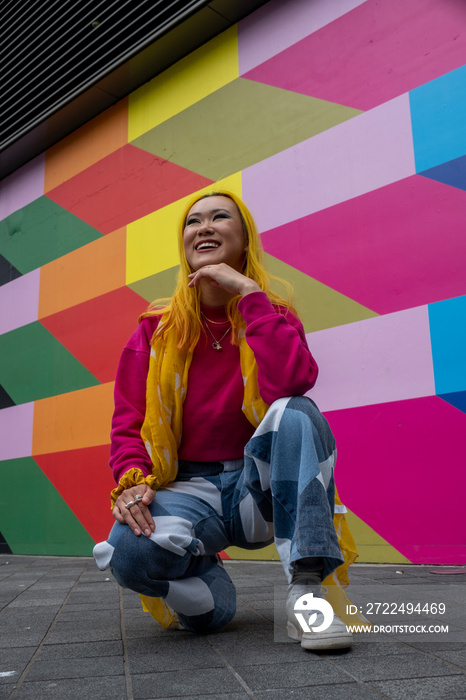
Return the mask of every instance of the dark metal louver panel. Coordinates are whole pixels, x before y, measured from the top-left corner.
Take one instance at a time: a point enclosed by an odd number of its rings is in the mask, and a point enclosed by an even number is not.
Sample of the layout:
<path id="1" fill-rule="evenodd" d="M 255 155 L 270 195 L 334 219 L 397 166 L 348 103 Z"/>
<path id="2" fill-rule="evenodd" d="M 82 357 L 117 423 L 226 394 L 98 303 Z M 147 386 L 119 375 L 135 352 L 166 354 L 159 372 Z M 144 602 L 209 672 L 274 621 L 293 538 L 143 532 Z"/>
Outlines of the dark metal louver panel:
<path id="1" fill-rule="evenodd" d="M 13 142 L 137 53 L 171 28 L 207 4 L 209 0 L 158 0 L 83 0 L 79 1 L 53 0 L 10 1 L 6 0 L 1 7 L 0 35 L 1 105 L 0 150 Z"/>

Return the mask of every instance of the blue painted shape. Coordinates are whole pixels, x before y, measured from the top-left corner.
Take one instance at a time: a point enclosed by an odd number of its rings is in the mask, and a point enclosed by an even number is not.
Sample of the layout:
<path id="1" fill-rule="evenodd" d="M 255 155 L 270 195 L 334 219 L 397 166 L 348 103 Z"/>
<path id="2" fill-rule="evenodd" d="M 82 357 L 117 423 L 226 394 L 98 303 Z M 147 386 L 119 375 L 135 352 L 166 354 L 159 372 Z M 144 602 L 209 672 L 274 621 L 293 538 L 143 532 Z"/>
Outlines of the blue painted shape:
<path id="1" fill-rule="evenodd" d="M 466 391 L 462 391 L 464 392 L 459 392 L 447 394 L 440 395 L 440 399 L 441 398 L 453 406 L 457 408 L 466 414 Z"/>
<path id="2" fill-rule="evenodd" d="M 459 189 L 466 190 L 466 156 L 461 157 L 422 172 L 421 175 L 431 179 L 455 187 Z"/>
<path id="3" fill-rule="evenodd" d="M 436 394 L 441 396 L 445 394 L 453 394 L 466 391 L 466 296 L 462 296 L 428 305 L 431 340 Z"/>
<path id="4" fill-rule="evenodd" d="M 466 155 L 466 65 L 465 65 L 409 92 L 416 169 L 418 173 L 460 157 Z"/>

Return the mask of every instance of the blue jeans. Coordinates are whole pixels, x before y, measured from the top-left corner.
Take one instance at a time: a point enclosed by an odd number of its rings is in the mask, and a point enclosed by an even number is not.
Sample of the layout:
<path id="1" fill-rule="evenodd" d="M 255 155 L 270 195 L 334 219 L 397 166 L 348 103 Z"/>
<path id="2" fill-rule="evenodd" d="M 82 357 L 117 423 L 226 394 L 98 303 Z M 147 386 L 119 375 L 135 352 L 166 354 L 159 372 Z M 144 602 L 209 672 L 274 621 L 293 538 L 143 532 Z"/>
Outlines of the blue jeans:
<path id="1" fill-rule="evenodd" d="M 317 557 L 322 558 L 324 578 L 343 562 L 333 522 L 335 442 L 327 422 L 312 401 L 304 396 L 279 399 L 270 408 L 245 449 L 244 461 L 209 463 L 181 462 L 176 481 L 158 491 L 150 507 L 156 530 L 150 537 L 136 536 L 127 525 L 115 523 L 106 542 L 95 546 L 94 555 L 100 569 L 110 565 L 118 584 L 147 596 L 162 597 L 177 614 L 183 625 L 194 632 L 203 633 L 218 630 L 234 618 L 236 594 L 232 581 L 218 561 L 217 553 L 232 545 L 249 549 L 260 548 L 274 541 L 289 581 L 294 562 L 302 558 Z"/>

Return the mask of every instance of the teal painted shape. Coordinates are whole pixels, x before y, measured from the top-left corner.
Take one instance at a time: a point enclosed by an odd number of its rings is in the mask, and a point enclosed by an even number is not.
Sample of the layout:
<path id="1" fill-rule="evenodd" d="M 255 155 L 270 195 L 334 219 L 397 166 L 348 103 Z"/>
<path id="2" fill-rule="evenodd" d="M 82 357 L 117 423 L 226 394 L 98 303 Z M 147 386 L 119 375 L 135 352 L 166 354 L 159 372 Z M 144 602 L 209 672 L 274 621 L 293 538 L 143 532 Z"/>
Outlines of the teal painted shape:
<path id="1" fill-rule="evenodd" d="M 24 274 L 72 251 L 102 236 L 102 234 L 45 196 L 39 198 L 26 206 L 18 210 L 0 222 L 0 253 L 19 271 Z"/>
<path id="2" fill-rule="evenodd" d="M 51 334 L 37 321 L 0 336 L 0 383 L 16 405 L 93 386 L 101 383 Z"/>
<path id="3" fill-rule="evenodd" d="M 409 92 L 416 169 L 418 173 L 460 157 L 466 155 L 466 65 Z"/>
<path id="4" fill-rule="evenodd" d="M 91 556 L 94 542 L 52 484 L 43 473 L 32 457 L 0 461 L 0 478 L 2 485 L 0 492 L 0 529 L 13 554 L 44 555 Z"/>
<path id="5" fill-rule="evenodd" d="M 445 398 L 444 394 L 455 394 L 466 390 L 466 296 L 462 296 L 428 305 L 436 394 Z"/>

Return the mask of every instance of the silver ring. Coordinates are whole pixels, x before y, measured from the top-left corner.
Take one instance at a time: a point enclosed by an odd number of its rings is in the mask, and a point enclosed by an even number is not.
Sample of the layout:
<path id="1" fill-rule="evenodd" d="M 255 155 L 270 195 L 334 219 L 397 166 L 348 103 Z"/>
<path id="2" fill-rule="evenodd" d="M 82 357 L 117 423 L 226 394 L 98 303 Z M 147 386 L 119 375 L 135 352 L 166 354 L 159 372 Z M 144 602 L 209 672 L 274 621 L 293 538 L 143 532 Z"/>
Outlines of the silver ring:
<path id="1" fill-rule="evenodd" d="M 143 496 L 141 494 L 137 494 L 135 498 L 135 502 L 137 503 L 142 500 Z"/>
<path id="2" fill-rule="evenodd" d="M 136 506 L 136 501 L 130 501 L 125 504 L 128 509 L 131 509 L 135 504 Z"/>

